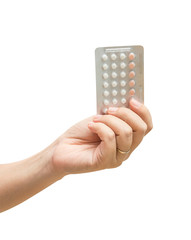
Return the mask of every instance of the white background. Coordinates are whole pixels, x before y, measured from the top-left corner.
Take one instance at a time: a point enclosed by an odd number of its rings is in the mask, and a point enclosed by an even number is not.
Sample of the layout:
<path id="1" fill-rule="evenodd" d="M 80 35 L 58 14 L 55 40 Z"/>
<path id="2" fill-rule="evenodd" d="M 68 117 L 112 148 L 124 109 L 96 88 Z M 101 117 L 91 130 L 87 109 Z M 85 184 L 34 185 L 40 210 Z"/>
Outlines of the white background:
<path id="1" fill-rule="evenodd" d="M 68 176 L 22 204 L 0 215 L 0 240 L 12 239 L 28 240 L 41 239 L 93 240 L 102 239 L 138 240 L 169 239 L 191 239 L 191 139 L 190 95 L 191 67 L 191 45 L 190 26 L 191 18 L 189 1 L 180 1 L 96 0 L 52 1 L 46 0 L 18 1 L 0 0 L 0 163 L 17 161 L 28 157 L 42 150 L 66 130 L 69 126 L 82 119 L 96 113 L 94 51 L 96 47 L 142 44 L 145 49 L 145 103 L 152 113 L 154 125 L 154 129 L 132 155 L 120 168 L 93 173 Z"/>

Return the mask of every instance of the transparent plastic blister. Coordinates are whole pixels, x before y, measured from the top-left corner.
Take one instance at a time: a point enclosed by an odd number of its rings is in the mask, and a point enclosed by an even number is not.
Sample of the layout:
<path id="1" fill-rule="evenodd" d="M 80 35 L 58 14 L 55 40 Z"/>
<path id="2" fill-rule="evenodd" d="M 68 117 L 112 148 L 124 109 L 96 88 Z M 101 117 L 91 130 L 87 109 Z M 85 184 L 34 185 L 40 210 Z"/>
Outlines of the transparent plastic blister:
<path id="1" fill-rule="evenodd" d="M 109 107 L 128 107 L 128 103 L 131 97 L 135 97 L 142 102 L 144 101 L 144 51 L 142 46 L 124 46 L 120 47 L 104 47 L 95 49 L 96 67 L 96 78 L 97 100 L 97 114 L 106 114 Z"/>

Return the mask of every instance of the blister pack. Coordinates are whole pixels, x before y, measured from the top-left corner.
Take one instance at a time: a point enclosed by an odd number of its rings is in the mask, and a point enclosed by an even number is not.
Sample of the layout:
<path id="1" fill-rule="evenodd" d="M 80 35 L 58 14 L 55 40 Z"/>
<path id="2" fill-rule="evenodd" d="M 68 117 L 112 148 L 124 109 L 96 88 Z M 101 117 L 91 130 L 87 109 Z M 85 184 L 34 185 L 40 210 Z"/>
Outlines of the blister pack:
<path id="1" fill-rule="evenodd" d="M 96 67 L 96 79 L 97 101 L 97 114 L 103 114 L 107 113 L 108 107 L 128 107 L 129 98 L 134 97 L 143 102 L 144 98 L 144 52 L 142 46 L 123 46 L 121 47 L 103 47 L 95 49 Z"/>

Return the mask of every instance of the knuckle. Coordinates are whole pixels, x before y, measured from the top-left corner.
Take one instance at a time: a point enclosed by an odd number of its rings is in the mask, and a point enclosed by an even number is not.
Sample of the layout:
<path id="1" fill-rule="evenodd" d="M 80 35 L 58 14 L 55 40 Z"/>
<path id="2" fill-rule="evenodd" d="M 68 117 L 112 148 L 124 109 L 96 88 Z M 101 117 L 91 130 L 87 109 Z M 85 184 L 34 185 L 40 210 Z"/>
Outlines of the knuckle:
<path id="1" fill-rule="evenodd" d="M 152 123 L 148 125 L 150 126 L 147 127 L 147 132 L 150 132 L 153 128 L 153 124 Z"/>
<path id="2" fill-rule="evenodd" d="M 123 161 L 114 161 L 116 162 L 112 162 L 112 164 L 108 167 L 111 168 L 116 168 L 120 166 L 121 166 Z"/>
<path id="3" fill-rule="evenodd" d="M 115 137 L 115 133 L 113 132 L 108 132 L 107 137 L 108 142 L 109 141 L 113 141 L 113 140 Z"/>
<path id="4" fill-rule="evenodd" d="M 146 123 L 142 123 L 140 126 L 139 131 L 141 133 L 144 135 L 145 134 L 147 130 L 147 126 Z"/>
<path id="5" fill-rule="evenodd" d="M 126 137 L 124 138 L 128 138 L 131 137 L 133 132 L 131 128 L 126 128 L 124 129 L 123 130 L 123 135 Z"/>
<path id="6" fill-rule="evenodd" d="M 123 161 L 119 161 L 115 164 L 115 168 L 120 167 L 122 165 Z"/>

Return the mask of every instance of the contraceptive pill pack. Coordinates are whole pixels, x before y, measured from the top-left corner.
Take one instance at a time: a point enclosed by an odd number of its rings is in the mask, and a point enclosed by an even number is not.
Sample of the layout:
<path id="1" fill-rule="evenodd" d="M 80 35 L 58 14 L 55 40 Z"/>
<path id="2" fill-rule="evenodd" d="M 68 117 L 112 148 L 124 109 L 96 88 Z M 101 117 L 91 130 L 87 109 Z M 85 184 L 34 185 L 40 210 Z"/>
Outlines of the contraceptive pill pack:
<path id="1" fill-rule="evenodd" d="M 128 107 L 128 103 L 131 97 L 135 97 L 142 102 L 144 101 L 144 51 L 142 46 L 124 46 L 120 47 L 103 47 L 95 49 L 96 67 L 96 79 L 97 101 L 97 114 L 106 114 L 109 107 Z"/>

